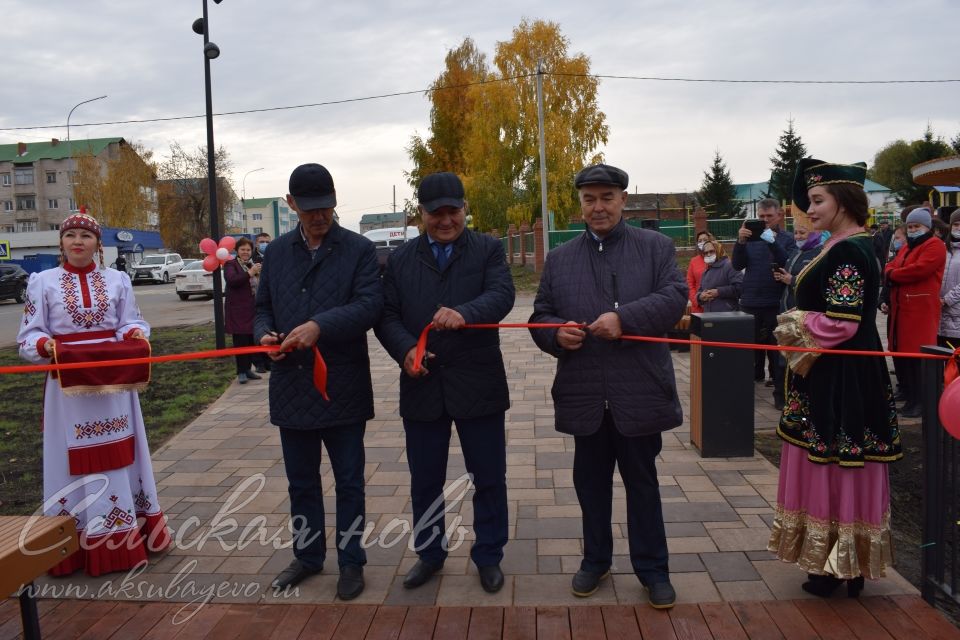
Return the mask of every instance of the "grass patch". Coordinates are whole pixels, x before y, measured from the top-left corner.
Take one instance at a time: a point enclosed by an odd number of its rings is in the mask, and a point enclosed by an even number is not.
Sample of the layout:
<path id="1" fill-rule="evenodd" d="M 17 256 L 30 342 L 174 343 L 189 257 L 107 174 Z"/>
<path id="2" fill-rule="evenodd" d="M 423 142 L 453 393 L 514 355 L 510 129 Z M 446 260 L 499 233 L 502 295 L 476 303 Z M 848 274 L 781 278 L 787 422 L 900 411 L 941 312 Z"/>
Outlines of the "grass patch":
<path id="1" fill-rule="evenodd" d="M 512 273 L 515 289 L 518 294 L 536 294 L 540 280 L 540 273 L 534 271 L 524 266 L 516 265 L 510 265 L 511 275 Z"/>
<path id="2" fill-rule="evenodd" d="M 0 495 L 0 515 L 32 514 L 42 502 L 42 441 L 41 420 L 44 374 L 14 374 L 0 376 Z M 154 364 L 149 390 L 139 395 L 151 452 L 188 424 L 223 393 L 235 375 L 235 366 L 232 357 Z M 210 350 L 215 348 L 212 324 L 153 329 L 151 339 L 153 355 Z M 18 356 L 16 347 L 0 348 L 0 366 L 23 364 Z"/>

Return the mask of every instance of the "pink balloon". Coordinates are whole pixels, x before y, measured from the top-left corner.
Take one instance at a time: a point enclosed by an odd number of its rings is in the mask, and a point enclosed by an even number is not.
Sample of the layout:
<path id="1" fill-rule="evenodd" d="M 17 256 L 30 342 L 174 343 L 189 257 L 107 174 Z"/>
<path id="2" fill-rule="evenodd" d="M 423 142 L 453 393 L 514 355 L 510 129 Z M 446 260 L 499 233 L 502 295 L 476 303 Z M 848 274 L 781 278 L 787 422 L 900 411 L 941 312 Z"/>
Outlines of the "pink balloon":
<path id="1" fill-rule="evenodd" d="M 960 440 L 960 378 L 956 378 L 944 389 L 939 402 L 939 414 L 940 420 L 946 430 L 955 438 Z"/>
<path id="2" fill-rule="evenodd" d="M 215 252 L 217 248 L 217 244 L 210 238 L 205 238 L 200 241 L 199 246 L 200 250 L 206 254 L 211 255 Z"/>
<path id="3" fill-rule="evenodd" d="M 225 248 L 221 247 L 216 250 L 215 255 L 216 259 L 222 263 L 230 259 L 230 252 Z"/>
<path id="4" fill-rule="evenodd" d="M 207 255 L 203 260 L 202 266 L 206 271 L 211 272 L 215 271 L 220 264 L 220 262 L 215 255 Z"/>
<path id="5" fill-rule="evenodd" d="M 234 250 L 236 242 L 235 238 L 231 236 L 224 236 L 219 243 L 219 248 L 225 248 L 229 252 Z"/>

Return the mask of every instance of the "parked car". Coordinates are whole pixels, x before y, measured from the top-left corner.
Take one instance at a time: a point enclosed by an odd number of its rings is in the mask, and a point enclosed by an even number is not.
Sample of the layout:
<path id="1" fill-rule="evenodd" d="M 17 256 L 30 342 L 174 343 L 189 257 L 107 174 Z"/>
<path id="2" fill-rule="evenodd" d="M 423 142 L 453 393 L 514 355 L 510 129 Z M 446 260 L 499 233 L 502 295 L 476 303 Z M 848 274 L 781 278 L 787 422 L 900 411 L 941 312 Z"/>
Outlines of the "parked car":
<path id="1" fill-rule="evenodd" d="M 168 283 L 184 268 L 184 262 L 179 254 L 173 253 L 169 254 L 158 254 L 146 255 L 141 262 L 133 267 L 133 283 L 150 282 L 159 282 Z"/>
<path id="2" fill-rule="evenodd" d="M 17 303 L 23 303 L 25 300 L 25 296 L 29 274 L 22 268 L 18 265 L 6 265 L 0 264 L 0 299 L 15 299 Z"/>
<path id="3" fill-rule="evenodd" d="M 192 295 L 202 295 L 213 298 L 213 274 L 205 270 L 202 265 L 202 260 L 194 260 L 186 263 L 184 267 L 175 277 L 175 284 L 176 292 L 181 300 L 186 300 Z M 225 291 L 225 281 L 221 268 L 221 291 Z"/>
<path id="4" fill-rule="evenodd" d="M 412 226 L 408 226 L 405 231 L 403 227 L 388 228 L 369 230 L 362 235 L 374 243 L 377 258 L 381 274 L 383 273 L 389 256 L 397 247 L 410 240 L 416 239 L 419 235 L 419 228 Z"/>

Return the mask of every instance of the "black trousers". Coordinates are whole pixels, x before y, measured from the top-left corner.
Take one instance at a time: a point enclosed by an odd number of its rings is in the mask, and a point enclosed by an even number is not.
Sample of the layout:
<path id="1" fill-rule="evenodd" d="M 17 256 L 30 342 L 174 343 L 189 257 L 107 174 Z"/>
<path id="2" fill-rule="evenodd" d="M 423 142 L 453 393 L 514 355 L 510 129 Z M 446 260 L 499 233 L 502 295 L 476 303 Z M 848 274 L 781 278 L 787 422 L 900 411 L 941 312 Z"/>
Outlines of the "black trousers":
<path id="1" fill-rule="evenodd" d="M 310 569 L 322 569 L 327 552 L 323 495 L 321 480 L 321 450 L 325 447 L 333 471 L 336 497 L 336 542 L 339 567 L 366 564 L 366 554 L 361 542 L 365 524 L 365 506 L 364 473 L 365 453 L 363 441 L 366 422 L 356 424 L 314 429 L 279 428 L 288 488 L 293 529 L 293 555 Z"/>
<path id="2" fill-rule="evenodd" d="M 231 334 L 233 347 L 243 347 L 254 346 L 253 334 Z M 250 372 L 251 366 L 251 355 L 235 355 L 237 370 L 237 374 Z"/>
<path id="3" fill-rule="evenodd" d="M 469 419 L 456 419 L 456 427 L 462 450 L 466 469 L 472 480 L 475 542 L 471 549 L 471 558 L 478 567 L 498 565 L 503 557 L 503 549 L 508 539 L 508 514 L 506 481 L 505 414 L 501 412 L 492 415 Z M 444 489 L 453 418 L 446 415 L 435 421 L 403 420 L 406 439 L 406 451 L 411 477 L 411 498 L 414 521 L 415 551 L 422 560 L 435 565 L 442 564 L 447 555 Z M 462 494 L 467 485 L 459 485 L 450 495 Z"/>
<path id="4" fill-rule="evenodd" d="M 755 344 L 764 344 L 775 345 L 776 341 L 773 332 L 777 325 L 778 307 L 756 307 L 742 306 L 742 311 L 751 314 L 755 321 Z M 778 351 L 769 351 L 755 350 L 755 370 L 754 375 L 756 380 L 764 380 L 764 360 L 768 362 L 769 377 L 777 381 L 777 371 L 779 367 L 777 361 Z M 780 387 L 782 393 L 782 384 Z"/>
<path id="5" fill-rule="evenodd" d="M 921 375 L 921 367 L 920 360 L 913 358 L 894 358 L 896 374 L 898 378 L 899 388 L 905 399 L 905 407 L 909 407 L 918 406 L 921 401 L 921 393 L 922 389 L 920 381 Z"/>
<path id="6" fill-rule="evenodd" d="M 582 513 L 584 552 L 581 569 L 596 573 L 604 573 L 611 567 L 613 552 L 612 521 L 613 481 L 614 465 L 619 468 L 626 492 L 628 538 L 631 564 L 642 584 L 649 585 L 669 580 L 668 553 L 655 461 L 662 447 L 661 434 L 628 437 L 619 433 L 609 412 L 605 412 L 600 429 L 588 436 L 576 436 L 573 479 Z"/>

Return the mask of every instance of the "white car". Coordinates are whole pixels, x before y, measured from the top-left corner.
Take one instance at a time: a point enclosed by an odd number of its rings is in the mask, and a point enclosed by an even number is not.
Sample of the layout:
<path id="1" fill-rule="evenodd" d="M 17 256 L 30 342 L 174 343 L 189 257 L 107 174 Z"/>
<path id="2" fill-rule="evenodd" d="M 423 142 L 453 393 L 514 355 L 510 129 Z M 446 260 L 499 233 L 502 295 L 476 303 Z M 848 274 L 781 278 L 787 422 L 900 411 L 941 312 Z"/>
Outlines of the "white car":
<path id="1" fill-rule="evenodd" d="M 158 254 L 146 255 L 141 262 L 134 266 L 132 280 L 134 284 L 145 282 L 156 282 L 169 283 L 184 268 L 184 262 L 179 254 L 172 253 L 170 254 Z"/>
<path id="2" fill-rule="evenodd" d="M 202 260 L 195 260 L 187 263 L 181 271 L 175 276 L 175 284 L 176 292 L 181 300 L 186 300 L 192 295 L 202 295 L 213 298 L 213 274 L 205 270 L 202 265 Z M 221 291 L 225 291 L 226 284 L 221 268 Z"/>

